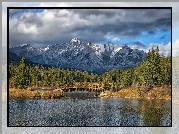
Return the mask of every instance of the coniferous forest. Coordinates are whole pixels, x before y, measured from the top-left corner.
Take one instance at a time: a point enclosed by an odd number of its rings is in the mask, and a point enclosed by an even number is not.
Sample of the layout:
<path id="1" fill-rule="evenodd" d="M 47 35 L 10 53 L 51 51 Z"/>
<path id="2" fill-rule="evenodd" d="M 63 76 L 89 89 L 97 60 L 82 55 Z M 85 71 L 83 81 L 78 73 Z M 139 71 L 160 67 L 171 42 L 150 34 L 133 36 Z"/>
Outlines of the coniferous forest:
<path id="1" fill-rule="evenodd" d="M 141 64 L 136 67 L 132 68 L 122 69 L 116 69 L 100 74 L 90 73 L 86 71 L 82 71 L 73 69 L 68 69 L 52 67 L 45 67 L 41 65 L 29 65 L 24 63 L 24 59 L 23 57 L 18 65 L 12 64 L 9 65 L 9 84 L 10 88 L 25 89 L 29 87 L 42 87 L 51 86 L 60 87 L 64 85 L 70 86 L 77 82 L 93 82 L 98 83 L 103 85 L 104 90 L 108 90 L 107 86 L 109 83 L 113 85 L 113 89 L 111 90 L 118 91 L 134 85 L 137 87 L 145 86 L 148 87 L 161 87 L 167 85 L 171 85 L 171 57 L 160 56 L 158 47 L 155 49 L 149 50 L 147 57 Z"/>

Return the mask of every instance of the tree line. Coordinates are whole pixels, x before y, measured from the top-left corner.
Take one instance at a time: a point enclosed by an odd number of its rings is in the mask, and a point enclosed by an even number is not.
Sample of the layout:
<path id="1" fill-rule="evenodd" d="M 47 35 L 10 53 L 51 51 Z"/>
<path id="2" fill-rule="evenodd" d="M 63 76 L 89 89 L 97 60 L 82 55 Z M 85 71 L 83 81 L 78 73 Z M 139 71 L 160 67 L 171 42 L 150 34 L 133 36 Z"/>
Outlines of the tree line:
<path id="1" fill-rule="evenodd" d="M 94 73 L 90 73 L 86 71 L 82 71 L 73 69 L 68 69 L 52 67 L 45 67 L 41 65 L 29 65 L 25 64 L 24 59 L 23 57 L 18 65 L 12 64 L 9 65 L 9 76 L 10 86 L 15 88 L 24 89 L 28 87 L 37 86 L 41 87 L 42 86 L 55 86 L 59 87 L 65 84 L 70 86 L 74 84 L 74 82 L 96 82 L 102 84 L 104 89 L 107 89 L 107 85 L 111 82 L 116 92 L 117 91 L 121 89 L 129 87 L 133 85 L 140 87 L 144 85 L 150 87 L 148 86 L 153 87 L 167 85 L 171 85 L 171 57 L 160 56 L 159 52 L 159 48 L 154 49 L 153 49 L 149 50 L 148 54 L 145 60 L 141 64 L 136 67 L 124 69 L 115 69 L 104 73 L 98 74 Z"/>

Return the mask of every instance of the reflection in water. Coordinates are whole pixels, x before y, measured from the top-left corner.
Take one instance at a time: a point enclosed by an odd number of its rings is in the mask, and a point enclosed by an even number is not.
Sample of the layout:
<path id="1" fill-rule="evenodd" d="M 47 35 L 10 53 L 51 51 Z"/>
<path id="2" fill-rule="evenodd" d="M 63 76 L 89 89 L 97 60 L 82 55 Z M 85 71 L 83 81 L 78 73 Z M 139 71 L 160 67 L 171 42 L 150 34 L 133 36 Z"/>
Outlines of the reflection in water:
<path id="1" fill-rule="evenodd" d="M 25 100 L 18 100 L 18 102 L 16 106 L 13 108 L 17 110 L 18 114 L 13 116 L 15 116 L 15 118 L 11 118 L 11 117 L 10 115 L 10 120 L 15 120 L 16 123 L 17 121 L 17 126 L 22 126 L 25 120 L 24 118 L 24 114 L 27 112 L 25 112 L 26 108 L 24 107 L 26 107 Z"/>
<path id="2" fill-rule="evenodd" d="M 134 99 L 110 98 L 90 98 L 86 99 L 49 99 L 19 100 L 9 100 L 9 125 L 12 126 L 171 126 L 171 109 L 170 102 L 153 100 L 153 101 Z"/>
<path id="3" fill-rule="evenodd" d="M 26 113 L 24 112 L 25 108 L 25 100 L 19 100 L 18 106 L 17 109 L 19 109 L 19 115 L 17 116 L 17 120 L 18 126 L 22 126 L 24 121 L 23 116 L 24 118 L 23 113 Z"/>
<path id="4" fill-rule="evenodd" d="M 64 92 L 64 93 L 68 99 L 69 98 L 76 99 L 76 98 L 81 99 L 94 98 L 96 98 L 97 93 L 95 92 L 81 91 L 74 91 L 72 92 Z"/>
<path id="5" fill-rule="evenodd" d="M 170 126 L 171 124 L 171 106 L 167 103 L 170 103 L 171 102 L 166 103 L 166 102 L 159 100 L 141 100 L 139 99 L 138 101 L 137 110 L 139 113 L 140 114 L 141 114 L 143 118 L 143 122 L 145 126 Z M 165 119 L 165 123 L 164 121 Z"/>

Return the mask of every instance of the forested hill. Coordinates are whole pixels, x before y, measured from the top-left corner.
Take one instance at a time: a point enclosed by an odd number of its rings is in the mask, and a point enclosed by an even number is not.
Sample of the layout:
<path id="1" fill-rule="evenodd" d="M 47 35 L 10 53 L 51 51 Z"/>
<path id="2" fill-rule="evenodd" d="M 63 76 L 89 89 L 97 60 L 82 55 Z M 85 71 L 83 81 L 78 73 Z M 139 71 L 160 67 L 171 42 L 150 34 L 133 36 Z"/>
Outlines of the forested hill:
<path id="1" fill-rule="evenodd" d="M 166 57 L 162 56 L 162 58 L 159 53 L 159 49 L 158 48 L 156 49 L 152 49 L 152 50 L 148 52 L 147 58 L 145 59 L 143 63 L 142 63 L 136 67 L 127 69 L 116 69 L 100 74 L 88 73 L 87 71 L 83 71 L 68 69 L 61 69 L 53 67 L 45 67 L 37 65 L 32 66 L 28 66 L 28 65 L 24 63 L 24 59 L 22 57 L 20 64 L 18 65 L 10 64 L 9 66 L 10 80 L 11 87 L 20 88 L 26 88 L 30 86 L 56 86 L 58 87 L 65 84 L 66 85 L 73 85 L 75 81 L 76 82 L 96 82 L 102 84 L 104 89 L 108 90 L 107 85 L 112 83 L 112 84 L 115 90 L 119 90 L 123 88 L 129 87 L 133 85 L 140 86 L 144 85 L 146 86 L 153 87 L 167 85 L 171 85 L 171 57 Z"/>
<path id="2" fill-rule="evenodd" d="M 19 65 L 17 64 L 19 64 L 21 59 L 23 58 L 13 53 L 9 52 L 9 64 Z M 35 63 L 27 59 L 24 59 L 25 64 L 28 65 L 32 66 L 35 65 L 40 65 L 37 63 Z M 49 65 L 43 64 L 39 64 L 45 67 L 52 67 Z"/>

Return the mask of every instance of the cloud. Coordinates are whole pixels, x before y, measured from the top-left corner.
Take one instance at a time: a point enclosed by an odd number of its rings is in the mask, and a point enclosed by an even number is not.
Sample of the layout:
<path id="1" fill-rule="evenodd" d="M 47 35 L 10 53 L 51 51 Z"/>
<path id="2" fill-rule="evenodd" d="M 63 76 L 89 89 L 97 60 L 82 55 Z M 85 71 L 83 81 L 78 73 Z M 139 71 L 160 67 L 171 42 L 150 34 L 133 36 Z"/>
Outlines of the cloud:
<path id="1" fill-rule="evenodd" d="M 145 46 L 146 48 L 145 44 L 141 43 L 143 42 L 137 41 L 136 42 L 132 42 L 132 44 L 136 45 L 136 46 L 144 48 Z"/>
<path id="2" fill-rule="evenodd" d="M 160 37 L 160 39 L 164 39 L 168 34 L 164 34 L 164 35 Z"/>
<path id="3" fill-rule="evenodd" d="M 126 42 L 119 45 L 122 46 L 126 45 L 133 49 L 144 50 L 146 46 L 145 44 L 140 41 L 136 41 L 132 42 Z"/>
<path id="4" fill-rule="evenodd" d="M 102 7 L 100 6 L 107 7 L 117 7 L 115 6 L 127 7 L 131 6 L 132 7 L 156 7 L 172 7 L 172 27 L 174 28 L 178 26 L 179 22 L 179 12 L 178 7 L 179 9 L 178 2 L 135 2 L 97 2 L 99 3 L 93 2 L 50 2 L 32 2 L 34 3 L 28 2 L 3 2 L 2 5 L 2 45 L 7 45 L 6 38 L 7 38 L 6 21 L 6 10 L 7 8 L 5 7 L 17 7 L 19 6 L 24 7 L 28 6 L 29 7 L 33 6 L 50 7 L 81 7 L 79 6 L 86 7 Z M 66 41 L 66 40 L 63 39 L 58 37 L 57 40 L 58 41 L 54 41 L 50 40 L 48 36 L 44 37 L 42 40 L 38 41 L 34 39 L 36 38 L 31 36 L 33 35 L 27 35 L 25 36 L 20 34 L 19 33 L 18 37 L 23 36 L 24 38 L 25 39 L 20 42 L 30 42 L 34 43 L 29 39 L 25 38 L 26 36 L 30 38 L 31 38 L 35 41 L 37 41 L 37 44 L 40 42 L 44 45 L 44 40 L 45 42 L 45 44 L 48 44 Z M 142 21 L 148 22 L 149 19 L 149 22 L 151 18 L 152 22 L 154 17 L 159 18 L 160 14 L 161 16 L 165 16 L 166 12 L 163 12 L 162 15 L 160 11 L 158 14 L 158 16 L 154 13 L 156 12 L 146 13 L 148 12 L 144 13 L 143 14 L 147 17 L 144 17 L 140 18 L 140 15 L 135 15 L 135 17 Z M 147 33 L 150 34 L 151 34 L 155 31 L 153 30 L 152 30 Z M 122 12 L 121 15 L 126 15 L 126 13 Z M 19 41 L 15 41 L 17 45 L 18 43 L 19 45 Z M 37 37 L 41 38 L 42 34 Z M 44 38 L 47 38 L 48 40 L 45 41 L 45 39 Z M 129 19 L 130 21 L 131 17 L 129 17 Z M 73 36 L 68 36 L 69 38 Z M 56 40 L 55 37 L 54 40 Z M 168 15 L 170 14 L 169 12 Z M 150 17 L 147 16 L 152 16 Z"/>
<path id="5" fill-rule="evenodd" d="M 157 45 L 159 47 L 159 51 L 160 55 L 169 56 L 171 56 L 171 42 L 167 43 L 169 44 L 161 44 L 155 43 L 151 43 L 147 49 L 146 48 L 146 52 L 148 52 L 150 48 L 151 51 L 152 48 L 156 49 Z"/>
<path id="6" fill-rule="evenodd" d="M 79 6 L 86 7 L 117 7 L 115 6 L 124 7 L 156 7 L 172 7 L 172 18 L 173 28 L 177 26 L 178 26 L 179 22 L 179 12 L 178 7 L 179 9 L 178 2 L 131 2 L 100 2 L 96 3 L 96 2 L 65 2 L 44 2 L 39 5 L 39 6 L 44 7 L 67 7 L 81 7 Z M 157 14 L 154 12 L 149 13 L 151 14 L 147 13 L 146 14 L 146 19 L 148 15 L 149 16 L 148 20 L 150 20 L 150 17 L 153 17 Z M 160 15 L 162 16 L 166 13 L 164 12 Z M 141 19 L 140 17 L 139 21 Z M 137 17 L 136 15 L 135 17 Z"/>
<path id="7" fill-rule="evenodd" d="M 120 38 L 116 37 L 115 36 L 112 40 L 112 42 L 117 43 L 119 43 L 121 41 Z"/>
<path id="8" fill-rule="evenodd" d="M 106 40 L 105 36 L 110 35 L 115 37 L 113 41 L 115 43 L 118 37 L 124 37 L 131 38 L 136 37 L 140 35 L 145 31 L 150 33 L 150 34 L 154 33 L 156 29 L 162 29 L 160 30 L 166 29 L 170 30 L 170 10 L 148 10 L 150 9 L 144 10 L 142 9 L 138 10 L 134 10 L 128 9 L 130 10 L 120 9 L 118 10 L 110 9 L 107 10 L 103 9 L 83 10 L 79 9 L 68 9 L 70 10 L 64 9 L 63 10 L 58 9 L 54 9 L 50 10 L 45 10 L 40 12 L 36 12 L 32 10 L 25 12 L 21 10 L 13 10 L 13 15 L 10 19 L 10 46 L 16 46 L 20 44 L 28 42 L 32 45 L 37 44 L 37 42 L 44 42 L 44 45 L 49 45 L 66 42 L 70 39 L 76 37 L 81 38 L 85 42 L 102 42 Z M 23 36 L 21 39 L 17 38 Z M 163 17 L 161 19 L 161 13 Z M 147 19 L 149 15 L 150 19 Z M 155 13 L 157 15 L 152 15 Z M 136 17 L 132 16 L 136 15 Z"/>
<path id="9" fill-rule="evenodd" d="M 124 43 L 121 45 L 126 45 L 131 46 L 129 47 L 133 49 L 144 50 L 146 46 L 146 45 L 140 41 L 133 41 L 135 42 Z"/>
<path id="10" fill-rule="evenodd" d="M 148 35 L 152 35 L 156 33 L 156 31 L 150 31 L 149 29 L 148 34 Z"/>
<path id="11" fill-rule="evenodd" d="M 119 46 L 126 46 L 124 45 L 130 46 L 130 43 L 129 43 L 125 42 L 127 43 L 123 43 Z"/>

